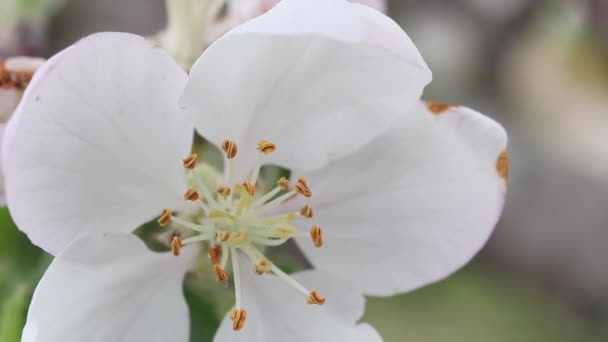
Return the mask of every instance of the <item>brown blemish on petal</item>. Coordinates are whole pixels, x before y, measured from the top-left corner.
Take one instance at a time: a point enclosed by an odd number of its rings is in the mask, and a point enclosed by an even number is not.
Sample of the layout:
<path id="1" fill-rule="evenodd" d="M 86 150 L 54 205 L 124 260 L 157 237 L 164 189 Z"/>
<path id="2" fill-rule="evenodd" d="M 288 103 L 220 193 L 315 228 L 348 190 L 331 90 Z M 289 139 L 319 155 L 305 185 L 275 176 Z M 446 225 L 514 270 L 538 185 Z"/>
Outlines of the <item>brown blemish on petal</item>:
<path id="1" fill-rule="evenodd" d="M 505 151 L 501 152 L 496 161 L 496 169 L 500 177 L 504 179 L 506 181 L 508 177 L 508 154 L 507 150 L 503 150 Z"/>
<path id="2" fill-rule="evenodd" d="M 431 101 L 425 101 L 425 103 L 427 107 L 433 114 L 438 115 L 442 114 L 443 113 L 449 109 L 453 107 L 455 107 L 455 105 L 450 104 L 446 103 Z"/>

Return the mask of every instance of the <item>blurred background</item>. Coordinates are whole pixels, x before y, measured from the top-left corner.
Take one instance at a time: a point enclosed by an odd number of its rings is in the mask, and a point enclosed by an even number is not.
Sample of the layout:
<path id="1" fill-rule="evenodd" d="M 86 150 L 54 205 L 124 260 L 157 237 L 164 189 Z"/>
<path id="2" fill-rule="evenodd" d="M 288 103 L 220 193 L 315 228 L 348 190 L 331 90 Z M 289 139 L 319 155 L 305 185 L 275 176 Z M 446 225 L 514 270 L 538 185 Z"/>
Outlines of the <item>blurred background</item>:
<path id="1" fill-rule="evenodd" d="M 434 80 L 424 93 L 427 99 L 469 105 L 493 117 L 505 126 L 510 136 L 510 168 L 509 191 L 504 214 L 488 245 L 472 263 L 447 280 L 414 292 L 391 298 L 370 298 L 364 320 L 375 325 L 386 341 L 467 341 L 531 341 L 608 342 L 608 0 L 393 0 L 388 2 L 388 13 L 409 33 L 434 73 Z M 99 31 L 124 31 L 147 35 L 155 34 L 166 25 L 163 0 L 0 0 L 0 57 L 27 55 L 48 57 L 87 34 Z M 0 209 L 0 342 L 18 341 L 31 294 L 51 258 L 28 241 L 13 224 L 7 209 Z M 195 320 L 208 326 L 207 332 L 193 331 L 192 341 L 208 341 L 219 318 L 217 304 L 187 292 Z"/>

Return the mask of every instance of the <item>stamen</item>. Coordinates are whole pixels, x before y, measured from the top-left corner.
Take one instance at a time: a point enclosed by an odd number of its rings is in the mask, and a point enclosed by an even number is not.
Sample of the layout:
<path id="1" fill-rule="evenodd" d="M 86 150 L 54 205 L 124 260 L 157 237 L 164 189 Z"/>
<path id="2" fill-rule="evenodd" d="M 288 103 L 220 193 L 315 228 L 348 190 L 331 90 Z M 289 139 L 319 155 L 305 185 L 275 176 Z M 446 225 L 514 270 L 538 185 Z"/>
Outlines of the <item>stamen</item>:
<path id="1" fill-rule="evenodd" d="M 230 195 L 231 193 L 231 188 L 227 186 L 221 186 L 217 188 L 216 193 L 224 197 L 226 197 Z"/>
<path id="2" fill-rule="evenodd" d="M 252 196 L 255 194 L 255 187 L 253 183 L 250 181 L 248 180 L 242 183 L 242 184 L 247 192 Z"/>
<path id="3" fill-rule="evenodd" d="M 282 189 L 284 190 L 288 190 L 289 186 L 289 180 L 285 177 L 281 177 L 277 182 L 277 186 Z"/>
<path id="4" fill-rule="evenodd" d="M 229 232 L 223 231 L 218 231 L 217 234 L 218 239 L 223 242 L 225 242 L 229 239 L 231 234 Z"/>
<path id="5" fill-rule="evenodd" d="M 282 189 L 281 187 L 277 187 L 275 188 L 264 195 L 260 198 L 254 202 L 253 207 L 257 207 L 263 204 L 267 201 L 269 200 L 279 193 Z"/>
<path id="6" fill-rule="evenodd" d="M 213 233 L 205 233 L 199 235 L 187 238 L 182 240 L 182 246 L 196 242 L 205 241 L 213 239 L 216 235 Z"/>
<path id="7" fill-rule="evenodd" d="M 313 225 L 310 230 L 310 235 L 315 246 L 315 247 L 320 248 L 323 244 L 322 234 L 322 230 L 320 226 L 314 225 Z"/>
<path id="8" fill-rule="evenodd" d="M 230 253 L 232 257 L 232 267 L 234 280 L 235 294 L 235 307 L 240 309 L 241 305 L 241 288 L 240 273 L 238 257 L 235 247 L 230 248 Z"/>
<path id="9" fill-rule="evenodd" d="M 313 211 L 311 207 L 307 204 L 305 204 L 300 210 L 300 215 L 307 218 L 312 218 L 313 216 Z"/>
<path id="10" fill-rule="evenodd" d="M 222 282 L 226 283 L 228 280 L 228 276 L 224 269 L 222 268 L 220 264 L 214 264 L 213 267 L 215 275 L 216 281 L 218 282 Z"/>
<path id="11" fill-rule="evenodd" d="M 159 225 L 163 227 L 167 225 L 170 221 L 172 216 L 171 212 L 168 208 L 164 208 L 158 220 L 157 221 Z"/>
<path id="12" fill-rule="evenodd" d="M 175 234 L 172 239 L 170 245 L 172 252 L 173 255 L 175 256 L 179 256 L 180 254 L 181 249 L 182 245 L 182 240 L 179 234 Z"/>
<path id="13" fill-rule="evenodd" d="M 272 232 L 274 236 L 279 238 L 286 239 L 290 237 L 296 232 L 296 228 L 294 226 L 287 224 L 277 224 L 279 225 L 275 225 L 272 229 Z"/>
<path id="14" fill-rule="evenodd" d="M 240 245 L 242 243 L 246 240 L 248 236 L 248 231 L 245 229 L 243 229 L 238 232 L 236 232 L 230 233 L 229 237 L 226 242 L 231 245 L 236 246 Z"/>
<path id="15" fill-rule="evenodd" d="M 211 232 L 215 229 L 211 226 L 202 225 L 196 224 L 194 223 L 175 216 L 172 216 L 169 218 L 177 224 L 186 228 L 199 232 L 206 233 Z"/>
<path id="16" fill-rule="evenodd" d="M 198 193 L 195 189 L 189 188 L 185 191 L 184 195 L 184 199 L 190 201 L 197 201 L 200 197 Z"/>
<path id="17" fill-rule="evenodd" d="M 190 154 L 190 155 L 183 159 L 183 165 L 186 169 L 190 169 L 191 170 L 195 168 L 198 157 L 198 156 L 195 152 L 194 154 Z"/>
<path id="18" fill-rule="evenodd" d="M 320 295 L 316 290 L 312 290 L 306 298 L 306 302 L 309 304 L 313 304 L 320 305 L 324 304 L 326 300 L 326 298 Z"/>
<path id="19" fill-rule="evenodd" d="M 257 259 L 254 264 L 254 272 L 258 275 L 262 275 L 271 271 L 271 263 L 267 258 L 262 256 Z"/>
<path id="20" fill-rule="evenodd" d="M 299 177 L 294 187 L 294 190 L 307 198 L 312 196 L 312 193 L 305 179 L 301 177 Z"/>
<path id="21" fill-rule="evenodd" d="M 259 140 L 257 144 L 257 150 L 267 155 L 274 152 L 276 149 L 276 145 L 270 141 L 268 140 Z"/>
<path id="22" fill-rule="evenodd" d="M 236 155 L 238 151 L 238 148 L 236 142 L 232 140 L 227 139 L 223 141 L 222 145 L 222 149 L 225 153 L 228 159 L 233 159 Z"/>
<path id="23" fill-rule="evenodd" d="M 230 315 L 230 319 L 232 320 L 233 324 L 233 330 L 237 331 L 242 329 L 246 320 L 247 315 L 247 311 L 241 308 L 234 308 Z"/>

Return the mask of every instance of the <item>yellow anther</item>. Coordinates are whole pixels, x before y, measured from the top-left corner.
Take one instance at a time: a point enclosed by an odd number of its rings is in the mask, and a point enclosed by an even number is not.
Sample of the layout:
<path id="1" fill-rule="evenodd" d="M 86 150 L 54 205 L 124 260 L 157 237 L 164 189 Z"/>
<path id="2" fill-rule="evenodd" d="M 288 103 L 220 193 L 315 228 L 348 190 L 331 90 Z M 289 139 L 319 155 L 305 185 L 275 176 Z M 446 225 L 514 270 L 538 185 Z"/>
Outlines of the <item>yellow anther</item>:
<path id="1" fill-rule="evenodd" d="M 242 329 L 246 320 L 247 315 L 247 311 L 241 308 L 234 308 L 230 315 L 230 319 L 232 320 L 233 324 L 233 330 L 237 331 Z"/>
<path id="2" fill-rule="evenodd" d="M 209 217 L 212 218 L 227 218 L 232 219 L 235 217 L 229 213 L 226 212 L 221 210 L 214 210 L 209 213 Z"/>
<path id="3" fill-rule="evenodd" d="M 182 245 L 182 238 L 178 235 L 180 234 L 175 234 L 172 239 L 170 245 L 172 252 L 173 255 L 175 256 L 179 256 L 180 254 L 181 249 Z"/>
<path id="4" fill-rule="evenodd" d="M 263 257 L 258 258 L 255 263 L 253 269 L 256 274 L 261 275 L 270 272 L 272 263 L 265 257 L 261 256 Z"/>
<path id="5" fill-rule="evenodd" d="M 186 190 L 184 194 L 184 199 L 190 201 L 195 201 L 199 199 L 200 198 L 199 193 L 194 189 L 190 188 Z"/>
<path id="6" fill-rule="evenodd" d="M 157 221 L 160 226 L 166 226 L 169 222 L 170 221 L 172 216 L 171 212 L 168 208 L 164 208 L 158 220 Z"/>
<path id="7" fill-rule="evenodd" d="M 228 276 L 224 269 L 218 264 L 214 264 L 213 267 L 217 283 L 218 282 L 227 282 L 228 280 Z"/>
<path id="8" fill-rule="evenodd" d="M 235 141 L 227 139 L 223 141 L 222 146 L 221 146 L 228 159 L 233 159 L 236 155 L 238 151 L 238 149 L 237 145 Z"/>
<path id="9" fill-rule="evenodd" d="M 275 151 L 276 149 L 276 145 L 270 141 L 268 140 L 259 140 L 257 144 L 257 150 L 267 155 Z"/>
<path id="10" fill-rule="evenodd" d="M 323 245 L 322 230 L 320 226 L 314 225 L 313 225 L 310 230 L 310 235 L 315 246 L 315 247 L 319 248 Z"/>
<path id="11" fill-rule="evenodd" d="M 301 177 L 299 177 L 294 187 L 294 190 L 302 195 L 306 197 L 311 197 L 312 193 L 305 179 Z"/>
<path id="12" fill-rule="evenodd" d="M 287 224 L 277 224 L 272 228 L 272 232 L 274 236 L 280 238 L 285 239 L 290 237 L 296 232 L 296 228 L 294 226 Z"/>
<path id="13" fill-rule="evenodd" d="M 183 159 L 183 164 L 184 168 L 189 169 L 193 169 L 196 167 L 196 163 L 198 158 L 198 155 L 196 154 L 190 154 L 190 155 Z"/>
<path id="14" fill-rule="evenodd" d="M 286 177 L 281 177 L 277 182 L 277 186 L 284 190 L 287 190 L 289 187 L 289 182 Z"/>
<path id="15" fill-rule="evenodd" d="M 251 183 L 252 182 L 248 180 L 242 183 L 242 184 L 249 195 L 253 196 L 255 193 L 255 185 Z"/>
<path id="16" fill-rule="evenodd" d="M 306 302 L 309 304 L 313 304 L 320 305 L 324 304 L 326 300 L 326 298 L 320 295 L 316 290 L 312 290 L 306 298 Z"/>
<path id="17" fill-rule="evenodd" d="M 223 242 L 226 242 L 230 237 L 231 233 L 224 231 L 218 231 L 217 234 L 218 239 Z"/>
<path id="18" fill-rule="evenodd" d="M 300 214 L 305 217 L 308 218 L 312 218 L 313 216 L 313 211 L 311 207 L 307 204 L 305 204 L 300 210 Z"/>
<path id="19" fill-rule="evenodd" d="M 221 186 L 217 188 L 216 193 L 222 196 L 226 197 L 230 195 L 231 193 L 231 188 L 227 186 Z"/>
<path id="20" fill-rule="evenodd" d="M 245 229 L 243 229 L 238 232 L 229 233 L 231 234 L 227 240 L 227 243 L 234 246 L 240 245 L 243 242 L 248 238 L 248 231 Z"/>

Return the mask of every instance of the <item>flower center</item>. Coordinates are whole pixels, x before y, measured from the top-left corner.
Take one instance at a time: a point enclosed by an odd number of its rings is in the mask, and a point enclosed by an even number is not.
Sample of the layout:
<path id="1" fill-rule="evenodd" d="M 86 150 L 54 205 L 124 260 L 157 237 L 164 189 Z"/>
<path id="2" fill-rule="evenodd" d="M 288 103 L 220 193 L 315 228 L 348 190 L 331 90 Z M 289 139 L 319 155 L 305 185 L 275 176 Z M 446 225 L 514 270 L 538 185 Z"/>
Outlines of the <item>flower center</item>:
<path id="1" fill-rule="evenodd" d="M 207 243 L 209 258 L 218 282 L 228 283 L 229 277 L 225 270 L 231 260 L 236 305 L 230 316 L 233 322 L 233 330 L 240 330 L 243 326 L 248 313 L 241 307 L 241 287 L 239 263 L 238 258 L 244 256 L 250 259 L 254 266 L 252 271 L 258 275 L 272 273 L 303 294 L 308 304 L 323 304 L 326 300 L 315 290 L 310 291 L 283 271 L 264 256 L 263 251 L 268 247 L 282 245 L 291 238 L 297 236 L 309 235 L 317 248 L 323 244 L 321 227 L 313 225 L 308 232 L 301 232 L 291 223 L 297 217 L 313 218 L 313 209 L 307 203 L 297 212 L 289 212 L 276 215 L 271 214 L 276 207 L 295 196 L 311 197 L 312 193 L 305 179 L 299 177 L 292 188 L 287 178 L 283 177 L 277 181 L 276 187 L 265 193 L 261 193 L 259 181 L 260 168 L 265 156 L 277 150 L 275 144 L 267 140 L 260 140 L 257 145 L 258 157 L 248 179 L 241 182 L 233 182 L 234 160 L 238 151 L 237 144 L 231 140 L 225 140 L 221 146 L 226 157 L 225 184 L 211 190 L 197 166 L 198 155 L 192 154 L 183 159 L 183 163 L 195 185 L 185 190 L 184 200 L 195 202 L 200 208 L 200 216 L 187 218 L 173 215 L 169 209 L 164 208 L 158 222 L 163 227 L 171 222 L 193 233 L 185 239 L 179 233 L 173 234 L 170 244 L 172 252 L 175 256 L 179 256 L 182 246 L 194 243 Z"/>

